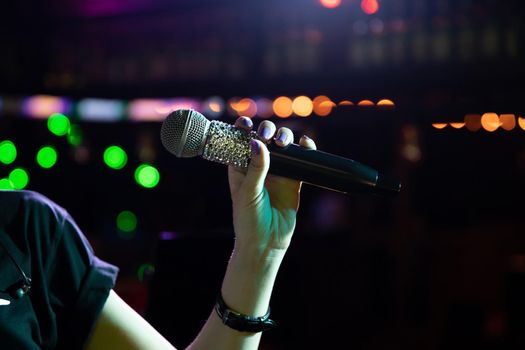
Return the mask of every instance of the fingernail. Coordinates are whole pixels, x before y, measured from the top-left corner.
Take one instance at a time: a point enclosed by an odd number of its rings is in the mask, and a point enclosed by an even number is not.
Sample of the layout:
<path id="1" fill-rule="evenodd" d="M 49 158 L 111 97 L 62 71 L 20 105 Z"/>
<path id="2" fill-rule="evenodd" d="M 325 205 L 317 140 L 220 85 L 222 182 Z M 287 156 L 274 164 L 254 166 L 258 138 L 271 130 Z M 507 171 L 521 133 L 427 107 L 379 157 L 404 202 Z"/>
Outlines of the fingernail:
<path id="1" fill-rule="evenodd" d="M 263 127 L 262 132 L 261 130 L 261 135 L 264 139 L 268 140 L 271 136 L 271 132 L 269 128 L 267 127 Z"/>
<path id="2" fill-rule="evenodd" d="M 261 150 L 260 149 L 260 144 L 256 141 L 252 139 L 250 142 L 250 144 L 252 155 L 259 155 Z"/>
<path id="3" fill-rule="evenodd" d="M 245 127 L 252 127 L 253 125 L 253 123 L 251 119 L 247 118 L 242 118 L 241 120 L 241 124 Z"/>
<path id="4" fill-rule="evenodd" d="M 280 142 L 285 143 L 287 141 L 288 137 L 288 136 L 285 132 L 281 132 L 281 134 L 280 132 L 277 138 Z"/>
<path id="5" fill-rule="evenodd" d="M 306 140 L 313 140 L 311 138 L 306 135 L 303 135 L 303 138 Z"/>

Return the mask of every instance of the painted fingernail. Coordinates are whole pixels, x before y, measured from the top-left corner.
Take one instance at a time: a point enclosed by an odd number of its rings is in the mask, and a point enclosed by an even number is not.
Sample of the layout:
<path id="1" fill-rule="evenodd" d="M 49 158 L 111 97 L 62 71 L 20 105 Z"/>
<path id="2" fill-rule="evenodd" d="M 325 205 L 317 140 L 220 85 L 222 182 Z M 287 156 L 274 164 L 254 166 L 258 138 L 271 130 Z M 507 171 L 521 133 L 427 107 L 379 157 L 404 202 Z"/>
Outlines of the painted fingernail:
<path id="1" fill-rule="evenodd" d="M 261 150 L 260 149 L 260 144 L 256 141 L 252 139 L 250 142 L 250 144 L 252 155 L 259 155 Z"/>
<path id="2" fill-rule="evenodd" d="M 261 136 L 265 139 L 267 140 L 270 139 L 271 135 L 271 132 L 269 128 L 267 127 L 263 127 L 262 131 L 261 132 Z"/>
<path id="3" fill-rule="evenodd" d="M 241 121 L 242 126 L 251 128 L 253 125 L 253 123 L 251 119 L 249 118 L 242 118 Z"/>
<path id="4" fill-rule="evenodd" d="M 285 143 L 287 141 L 288 137 L 288 135 L 284 132 L 280 132 L 278 136 L 277 137 L 277 138 L 280 142 Z"/>

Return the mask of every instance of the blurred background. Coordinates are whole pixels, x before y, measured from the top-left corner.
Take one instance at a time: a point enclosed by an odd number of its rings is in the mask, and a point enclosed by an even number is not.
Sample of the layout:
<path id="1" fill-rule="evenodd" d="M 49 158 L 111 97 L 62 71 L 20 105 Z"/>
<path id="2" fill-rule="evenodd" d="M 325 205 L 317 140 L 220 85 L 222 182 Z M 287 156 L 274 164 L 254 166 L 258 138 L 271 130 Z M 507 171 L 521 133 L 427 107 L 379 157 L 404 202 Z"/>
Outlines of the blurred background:
<path id="1" fill-rule="evenodd" d="M 264 118 L 293 129 L 297 138 L 304 133 L 315 139 L 320 149 L 365 163 L 403 182 L 402 192 L 394 199 L 346 195 L 304 185 L 296 236 L 277 281 L 271 311 L 280 327 L 265 334 L 260 349 L 330 348 L 367 349 L 513 349 L 525 346 L 525 247 L 524 226 L 525 171 L 524 24 L 518 1 L 470 0 L 295 0 L 284 1 L 194 0 L 30 0 L 1 5 L 0 22 L 0 188 L 38 190 L 71 212 L 101 258 L 121 267 L 116 291 L 179 348 L 186 346 L 197 333 L 212 308 L 233 242 L 230 203 L 225 167 L 196 159 L 175 159 L 159 143 L 160 122 L 173 109 L 194 108 L 210 118 L 232 123 L 238 115 L 252 116 L 256 125 Z"/>

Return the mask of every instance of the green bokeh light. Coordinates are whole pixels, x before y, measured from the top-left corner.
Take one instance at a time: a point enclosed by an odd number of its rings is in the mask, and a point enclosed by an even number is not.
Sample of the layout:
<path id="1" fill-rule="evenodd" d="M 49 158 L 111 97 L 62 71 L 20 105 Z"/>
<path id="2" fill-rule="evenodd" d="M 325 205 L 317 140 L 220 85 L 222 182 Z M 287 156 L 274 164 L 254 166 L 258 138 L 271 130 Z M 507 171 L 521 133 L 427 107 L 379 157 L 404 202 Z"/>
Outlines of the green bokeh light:
<path id="1" fill-rule="evenodd" d="M 155 272 L 155 267 L 153 264 L 149 263 L 144 263 L 146 264 L 143 264 L 138 268 L 137 275 L 139 281 L 142 282 L 146 279 L 144 278 L 147 277 Z"/>
<path id="2" fill-rule="evenodd" d="M 53 113 L 48 119 L 47 124 L 49 131 L 58 136 L 62 136 L 66 135 L 69 131 L 70 127 L 70 123 L 69 118 L 62 114 L 58 113 Z"/>
<path id="3" fill-rule="evenodd" d="M 45 146 L 40 149 L 37 154 L 37 163 L 42 167 L 46 169 L 48 169 L 54 166 L 57 160 L 57 153 L 55 149 L 53 147 L 49 146 Z"/>
<path id="4" fill-rule="evenodd" d="M 14 186 L 12 182 L 7 178 L 2 178 L 4 179 L 0 179 L 0 190 L 10 190 L 14 189 Z"/>
<path id="5" fill-rule="evenodd" d="M 121 212 L 117 215 L 116 222 L 120 237 L 125 239 L 129 239 L 133 238 L 137 225 L 137 217 L 133 212 L 125 210 Z"/>
<path id="6" fill-rule="evenodd" d="M 142 164 L 136 169 L 135 174 L 135 179 L 138 184 L 144 187 L 148 188 L 152 188 L 156 186 L 159 182 L 160 178 L 160 174 L 156 168 L 150 165 Z"/>
<path id="7" fill-rule="evenodd" d="M 67 134 L 67 139 L 68 143 L 74 146 L 79 146 L 82 142 L 83 138 L 83 134 L 81 129 L 78 125 L 74 124 L 72 124 L 69 129 L 68 133 Z"/>
<path id="8" fill-rule="evenodd" d="M 17 151 L 16 147 L 13 142 L 9 140 L 5 140 L 5 141 L 0 142 L 0 162 L 4 163 L 5 164 L 10 164 L 15 161 L 15 160 L 17 156 Z"/>
<path id="9" fill-rule="evenodd" d="M 126 165 L 128 158 L 126 152 L 121 148 L 117 146 L 109 146 L 105 151 L 103 156 L 105 164 L 111 168 L 116 169 L 122 169 Z"/>
<path id="10" fill-rule="evenodd" d="M 17 168 L 13 170 L 12 170 L 9 175 L 9 180 L 12 184 L 14 189 L 19 189 L 17 190 L 23 189 L 26 187 L 29 181 L 29 176 L 27 172 L 27 171 L 22 168 Z"/>

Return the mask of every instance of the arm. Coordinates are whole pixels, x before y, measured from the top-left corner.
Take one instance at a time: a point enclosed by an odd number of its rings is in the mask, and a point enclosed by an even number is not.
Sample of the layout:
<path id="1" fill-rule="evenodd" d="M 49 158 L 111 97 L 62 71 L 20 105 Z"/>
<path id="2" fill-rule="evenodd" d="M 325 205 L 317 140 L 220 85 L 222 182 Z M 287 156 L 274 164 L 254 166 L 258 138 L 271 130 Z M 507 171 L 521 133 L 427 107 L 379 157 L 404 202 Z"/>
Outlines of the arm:
<path id="1" fill-rule="evenodd" d="M 253 316 L 262 316 L 267 312 L 272 290 L 279 267 L 292 238 L 299 202 L 300 182 L 275 176 L 267 175 L 269 167 L 269 153 L 264 143 L 272 140 L 276 131 L 275 124 L 265 120 L 259 127 L 259 136 L 262 141 L 253 141 L 252 146 L 252 159 L 246 172 L 230 166 L 228 175 L 233 208 L 233 221 L 236 238 L 234 249 L 227 268 L 221 289 L 225 303 L 232 309 L 243 314 Z M 112 292 L 94 329 L 88 348 L 137 349 L 174 349 L 171 345 L 152 327 Z M 260 341 L 261 333 L 240 332 L 225 326 L 213 310 L 198 336 L 188 348 L 192 350 L 207 349 L 257 349 Z M 294 140 L 290 129 L 282 128 L 277 133 L 275 141 L 279 146 L 285 146 Z M 251 130 L 252 124 L 250 118 L 239 118 L 236 123 L 237 127 L 247 130 Z M 316 148 L 311 139 L 302 137 L 300 143 L 303 147 Z"/>

